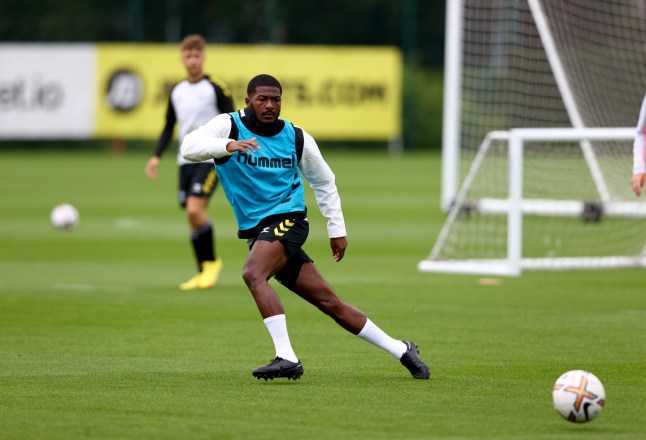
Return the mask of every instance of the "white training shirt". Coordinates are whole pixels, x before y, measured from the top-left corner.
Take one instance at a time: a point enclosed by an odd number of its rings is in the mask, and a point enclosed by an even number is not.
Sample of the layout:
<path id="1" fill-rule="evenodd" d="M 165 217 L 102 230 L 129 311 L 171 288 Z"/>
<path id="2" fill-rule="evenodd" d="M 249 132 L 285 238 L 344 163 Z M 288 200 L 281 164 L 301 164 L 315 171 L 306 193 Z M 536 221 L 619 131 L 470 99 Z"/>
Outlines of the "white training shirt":
<path id="1" fill-rule="evenodd" d="M 206 76 L 199 81 L 192 83 L 185 79 L 177 84 L 171 92 L 170 99 L 173 106 L 179 127 L 178 139 L 180 146 L 184 137 L 189 133 L 207 122 L 213 118 L 219 113 L 217 99 L 214 87 Z M 177 162 L 179 165 L 190 163 L 184 159 L 178 149 Z"/>
<path id="2" fill-rule="evenodd" d="M 646 163 L 645 165 L 646 157 L 646 94 L 642 103 L 636 130 L 636 134 L 633 146 L 633 175 L 646 172 Z"/>
<path id="3" fill-rule="evenodd" d="M 340 198 L 335 182 L 335 176 L 331 169 L 324 159 L 313 137 L 303 130 L 304 140 L 303 153 L 298 168 L 302 175 L 308 182 L 313 190 L 320 212 L 327 220 L 327 230 L 329 238 L 346 237 L 346 231 Z M 228 114 L 220 114 L 203 126 L 185 136 L 181 144 L 180 151 L 184 159 L 193 162 L 198 162 L 232 155 L 226 149 L 227 144 L 236 140 L 228 138 L 231 130 L 232 119 Z M 242 109 L 239 114 L 244 115 Z"/>

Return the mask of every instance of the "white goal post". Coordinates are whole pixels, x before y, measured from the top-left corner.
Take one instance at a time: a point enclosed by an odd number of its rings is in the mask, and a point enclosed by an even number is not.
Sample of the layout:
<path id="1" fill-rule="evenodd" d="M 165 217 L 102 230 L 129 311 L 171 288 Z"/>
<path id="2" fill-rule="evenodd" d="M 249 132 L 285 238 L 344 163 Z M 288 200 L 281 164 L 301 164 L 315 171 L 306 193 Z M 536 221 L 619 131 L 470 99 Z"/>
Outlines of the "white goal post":
<path id="1" fill-rule="evenodd" d="M 646 267 L 646 241 L 641 241 L 640 252 L 630 255 L 543 257 L 523 258 L 523 220 L 524 216 L 567 217 L 579 218 L 586 222 L 586 202 L 581 200 L 525 198 L 523 192 L 524 149 L 527 144 L 538 143 L 576 142 L 582 144 L 594 141 L 631 141 L 634 137 L 634 127 L 622 128 L 585 128 L 581 129 L 555 128 L 522 128 L 490 133 L 482 144 L 467 176 L 449 212 L 448 217 L 428 258 L 419 263 L 418 270 L 425 272 L 438 272 L 518 276 L 523 270 L 586 269 L 631 267 Z M 504 216 L 506 223 L 506 254 L 501 258 L 476 258 L 442 259 L 441 253 L 460 215 Z M 494 142 L 500 142 L 507 155 L 507 170 L 500 169 L 500 161 L 496 165 L 500 172 L 508 174 L 508 189 L 506 198 L 484 197 L 470 201 L 468 196 Z M 646 219 L 646 203 L 635 201 L 619 201 L 607 200 L 596 205 L 598 211 L 589 214 L 588 223 L 601 221 L 594 216 Z M 646 221 L 642 220 L 643 225 L 646 230 Z M 499 192 L 497 187 L 492 193 Z"/>
<path id="2" fill-rule="evenodd" d="M 448 216 L 429 257 L 418 264 L 421 271 L 517 275 L 524 269 L 566 269 L 644 266 L 646 200 L 633 196 L 629 183 L 632 166 L 632 143 L 641 102 L 646 90 L 646 2 L 633 0 L 447 0 L 441 206 Z"/>

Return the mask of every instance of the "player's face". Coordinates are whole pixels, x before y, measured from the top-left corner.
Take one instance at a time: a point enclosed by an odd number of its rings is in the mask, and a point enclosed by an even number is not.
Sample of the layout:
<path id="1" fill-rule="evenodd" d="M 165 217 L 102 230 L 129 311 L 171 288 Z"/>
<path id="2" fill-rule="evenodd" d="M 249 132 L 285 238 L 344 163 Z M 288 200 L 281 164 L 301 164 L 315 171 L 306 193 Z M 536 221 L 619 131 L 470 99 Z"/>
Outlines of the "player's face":
<path id="1" fill-rule="evenodd" d="M 189 77 L 194 77 L 201 76 L 203 69 L 204 60 L 205 60 L 204 52 L 197 49 L 189 49 L 182 51 L 182 61 L 187 70 Z"/>
<path id="2" fill-rule="evenodd" d="M 268 86 L 259 86 L 250 97 L 245 98 L 246 103 L 253 111 L 257 119 L 262 123 L 272 123 L 276 121 L 280 114 L 281 106 L 281 93 L 280 88 Z"/>

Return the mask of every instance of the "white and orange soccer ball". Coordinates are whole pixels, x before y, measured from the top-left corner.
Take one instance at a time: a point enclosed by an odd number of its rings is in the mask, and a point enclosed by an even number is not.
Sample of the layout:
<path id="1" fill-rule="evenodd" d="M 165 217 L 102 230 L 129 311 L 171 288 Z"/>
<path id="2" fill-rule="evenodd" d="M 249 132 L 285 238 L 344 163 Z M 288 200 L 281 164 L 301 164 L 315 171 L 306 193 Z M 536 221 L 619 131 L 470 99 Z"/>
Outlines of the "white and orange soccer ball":
<path id="1" fill-rule="evenodd" d="M 74 206 L 70 204 L 65 203 L 55 206 L 51 212 L 50 219 L 53 226 L 58 229 L 71 229 L 77 226 L 79 222 L 79 212 Z"/>
<path id="2" fill-rule="evenodd" d="M 554 384 L 552 393 L 553 405 L 557 412 L 564 418 L 569 421 L 576 423 L 582 423 L 587 422 L 597 417 L 602 410 L 605 404 L 605 390 L 600 380 L 592 373 L 582 370 L 573 370 L 565 373 L 558 378 Z"/>

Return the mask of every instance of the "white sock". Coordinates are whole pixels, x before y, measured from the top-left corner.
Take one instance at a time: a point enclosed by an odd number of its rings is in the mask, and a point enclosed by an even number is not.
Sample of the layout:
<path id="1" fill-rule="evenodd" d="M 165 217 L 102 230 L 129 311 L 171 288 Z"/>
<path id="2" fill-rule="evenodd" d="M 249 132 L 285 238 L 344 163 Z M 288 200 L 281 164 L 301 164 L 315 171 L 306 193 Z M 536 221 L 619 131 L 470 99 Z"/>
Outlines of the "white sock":
<path id="1" fill-rule="evenodd" d="M 298 359 L 294 352 L 289 339 L 286 323 L 286 318 L 284 314 L 280 314 L 266 318 L 263 320 L 269 332 L 274 344 L 276 352 L 276 356 L 293 362 L 298 362 Z"/>
<path id="2" fill-rule="evenodd" d="M 394 339 L 381 330 L 381 329 L 368 319 L 364 327 L 357 336 L 361 337 L 363 339 L 388 352 L 397 359 L 400 359 L 407 349 L 406 345 L 403 341 Z"/>

